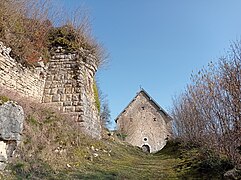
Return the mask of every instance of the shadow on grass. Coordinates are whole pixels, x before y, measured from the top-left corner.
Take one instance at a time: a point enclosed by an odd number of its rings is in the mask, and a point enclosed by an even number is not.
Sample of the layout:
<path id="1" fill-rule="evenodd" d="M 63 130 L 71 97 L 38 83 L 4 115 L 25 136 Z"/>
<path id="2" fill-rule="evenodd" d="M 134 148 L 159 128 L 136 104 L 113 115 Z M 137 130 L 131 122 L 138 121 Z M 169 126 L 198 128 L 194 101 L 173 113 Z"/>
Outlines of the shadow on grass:
<path id="1" fill-rule="evenodd" d="M 223 179 L 223 174 L 228 170 L 233 168 L 233 166 L 231 162 L 224 158 L 219 157 L 218 155 L 211 151 L 199 146 L 191 144 L 186 144 L 179 141 L 169 141 L 165 147 L 160 151 L 155 154 L 155 156 L 159 156 L 163 158 L 172 158 L 179 159 L 178 163 L 174 166 L 174 168 L 178 175 L 177 175 L 179 179 L 215 179 L 219 180 Z"/>
<path id="2" fill-rule="evenodd" d="M 40 160 L 33 160 L 35 161 L 30 163 L 22 162 L 18 162 L 14 164 L 9 164 L 8 169 L 12 171 L 13 173 L 13 178 L 19 180 L 26 180 L 39 179 L 60 180 L 64 179 L 68 180 L 77 179 L 81 179 L 102 180 L 126 179 L 124 178 L 126 177 L 119 177 L 121 176 L 116 173 L 112 172 L 99 171 L 89 172 L 83 172 L 76 170 L 71 169 L 67 170 L 59 171 L 57 172 L 52 169 L 49 165 Z"/>
<path id="3" fill-rule="evenodd" d="M 118 174 L 114 173 L 109 173 L 101 171 L 96 171 L 98 172 L 91 173 L 87 173 L 87 174 L 80 172 L 75 172 L 75 173 L 70 175 L 69 179 L 83 179 L 90 180 L 88 179 L 95 180 L 109 180 L 122 179 Z"/>

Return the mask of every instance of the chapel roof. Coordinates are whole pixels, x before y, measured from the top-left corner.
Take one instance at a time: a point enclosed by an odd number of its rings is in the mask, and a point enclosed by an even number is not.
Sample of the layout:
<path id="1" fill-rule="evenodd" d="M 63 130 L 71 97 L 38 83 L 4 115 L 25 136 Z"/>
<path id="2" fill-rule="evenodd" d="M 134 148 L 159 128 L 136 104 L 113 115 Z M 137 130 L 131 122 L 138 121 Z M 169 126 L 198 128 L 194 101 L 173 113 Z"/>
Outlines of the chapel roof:
<path id="1" fill-rule="evenodd" d="M 163 114 L 169 119 L 171 120 L 171 118 L 167 113 L 154 99 L 142 88 L 141 89 L 137 94 L 126 107 L 117 117 L 115 120 L 115 122 L 117 122 L 119 118 L 126 110 L 136 99 L 139 95 L 140 97 L 140 94 L 144 94 L 151 103 L 152 101 L 152 103 L 159 112 Z"/>

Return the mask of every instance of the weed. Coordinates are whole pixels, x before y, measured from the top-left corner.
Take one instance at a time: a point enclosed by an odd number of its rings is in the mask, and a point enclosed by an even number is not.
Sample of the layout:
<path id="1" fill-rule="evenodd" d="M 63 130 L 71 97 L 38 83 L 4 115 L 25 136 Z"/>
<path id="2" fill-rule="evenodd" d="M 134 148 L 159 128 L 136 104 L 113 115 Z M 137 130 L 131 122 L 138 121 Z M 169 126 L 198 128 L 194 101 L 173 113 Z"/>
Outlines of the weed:
<path id="1" fill-rule="evenodd" d="M 8 102 L 10 99 L 6 96 L 1 96 L 0 94 L 0 105 L 6 103 L 4 102 Z"/>
<path id="2" fill-rule="evenodd" d="M 98 88 L 96 82 L 94 82 L 93 88 L 95 101 L 96 107 L 98 110 L 99 113 L 100 111 L 101 106 L 99 97 Z"/>
<path id="3" fill-rule="evenodd" d="M 56 12 L 56 8 L 51 8 L 53 4 L 52 4 L 47 0 L 21 0 L 17 1 L 11 0 L 6 1 L 4 0 L 0 0 L 0 41 L 4 42 L 5 45 L 12 48 L 11 56 L 20 62 L 24 65 L 32 66 L 42 59 L 46 63 L 50 57 L 51 50 L 59 46 L 61 46 L 67 50 L 67 52 L 72 52 L 82 48 L 89 51 L 96 56 L 96 65 L 104 64 L 107 56 L 101 45 L 95 41 L 93 37 L 91 36 L 89 24 L 86 17 L 83 13 L 76 13 L 74 19 L 70 18 L 70 16 L 66 18 L 66 14 L 62 12 Z M 62 27 L 54 27 L 53 24 L 57 24 L 55 23 L 62 24 Z M 57 20 L 61 22 L 56 22 L 56 17 L 49 18 L 53 15 L 60 17 Z M 84 12 L 83 8 L 78 11 Z"/>

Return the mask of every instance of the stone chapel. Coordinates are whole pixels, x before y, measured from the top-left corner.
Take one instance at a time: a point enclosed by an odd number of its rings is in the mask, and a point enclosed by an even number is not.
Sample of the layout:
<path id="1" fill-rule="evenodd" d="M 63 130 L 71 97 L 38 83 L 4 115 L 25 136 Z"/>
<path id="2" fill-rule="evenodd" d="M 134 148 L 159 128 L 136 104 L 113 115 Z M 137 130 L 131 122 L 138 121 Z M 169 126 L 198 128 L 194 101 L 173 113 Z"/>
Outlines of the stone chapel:
<path id="1" fill-rule="evenodd" d="M 125 141 L 129 143 L 134 146 L 137 146 L 143 149 L 143 151 L 152 153 L 156 152 L 160 150 L 165 146 L 167 141 L 171 134 L 171 118 L 164 109 L 163 110 L 154 99 L 143 89 L 141 89 L 134 98 L 115 120 L 117 124 L 117 129 L 118 133 L 122 138 Z"/>

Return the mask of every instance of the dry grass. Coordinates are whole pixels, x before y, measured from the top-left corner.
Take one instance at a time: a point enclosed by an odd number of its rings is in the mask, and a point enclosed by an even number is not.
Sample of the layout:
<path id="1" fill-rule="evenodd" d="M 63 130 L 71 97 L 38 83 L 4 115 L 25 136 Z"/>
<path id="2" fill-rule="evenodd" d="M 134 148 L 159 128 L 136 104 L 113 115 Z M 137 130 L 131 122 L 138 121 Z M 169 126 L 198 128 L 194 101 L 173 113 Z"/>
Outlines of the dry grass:
<path id="1" fill-rule="evenodd" d="M 60 115 L 58 111 L 53 110 L 49 107 L 34 103 L 28 98 L 19 96 L 19 95 L 3 88 L 0 88 L 0 97 L 4 97 L 4 102 L 8 99 L 16 100 L 23 107 L 26 114 L 26 120 L 24 124 L 23 141 L 17 149 L 14 158 L 8 167 L 8 171 L 3 175 L 0 174 L 0 179 L 92 179 L 182 179 L 193 178 L 202 179 L 204 176 L 208 178 L 213 177 L 222 177 L 223 169 L 218 172 L 212 171 L 208 167 L 208 173 L 199 170 L 200 164 L 209 165 L 213 168 L 218 166 L 213 166 L 213 162 L 220 162 L 215 160 L 204 162 L 200 159 L 200 151 L 196 148 L 183 149 L 178 143 L 169 144 L 160 152 L 156 154 L 145 154 L 139 148 L 131 146 L 122 142 L 116 141 L 112 138 L 107 137 L 100 141 L 88 138 L 82 134 L 78 128 L 77 124 L 66 117 Z"/>
<path id="2" fill-rule="evenodd" d="M 76 124 L 71 118 L 66 115 L 62 115 L 58 110 L 43 104 L 36 103 L 32 100 L 26 97 L 20 95 L 10 90 L 5 89 L 1 86 L 0 91 L 1 97 L 15 101 L 23 107 L 25 115 L 25 119 L 23 135 L 23 142 L 19 148 L 17 152 L 22 160 L 27 160 L 34 157 L 42 158 L 47 161 L 51 164 L 56 164 L 62 165 L 57 160 L 63 161 L 65 158 L 67 161 L 67 153 L 63 153 L 61 156 L 57 153 L 53 152 L 59 148 L 62 150 L 71 148 L 80 144 L 80 139 L 85 138 Z"/>
<path id="3" fill-rule="evenodd" d="M 81 8 L 76 10 L 74 14 L 67 17 L 65 11 L 59 11 L 50 0 L 0 0 L 0 41 L 3 41 L 7 47 L 8 46 L 12 48 L 12 56 L 23 64 L 31 65 L 41 60 L 47 62 L 50 56 L 50 52 L 53 47 L 51 47 L 52 43 L 49 37 L 49 33 L 54 31 L 52 30 L 56 28 L 54 24 L 62 25 L 60 27 L 70 27 L 73 38 L 72 40 L 76 46 L 74 50 L 77 51 L 81 48 L 88 50 L 97 57 L 96 64 L 99 66 L 103 65 L 106 61 L 107 57 L 106 53 L 102 46 L 97 42 L 91 33 L 91 29 L 89 24 L 88 17 L 85 10 Z"/>

